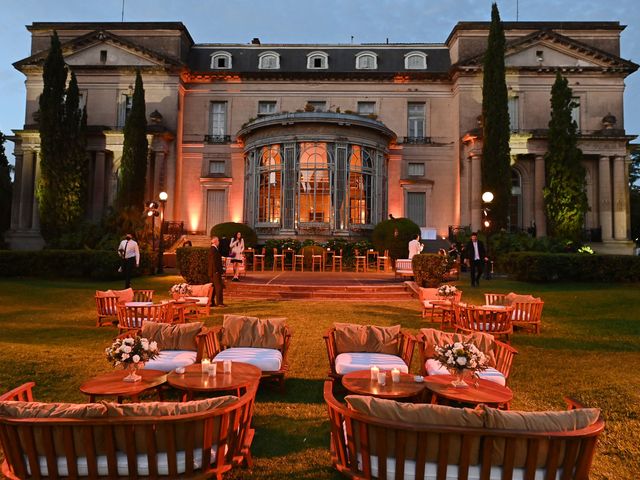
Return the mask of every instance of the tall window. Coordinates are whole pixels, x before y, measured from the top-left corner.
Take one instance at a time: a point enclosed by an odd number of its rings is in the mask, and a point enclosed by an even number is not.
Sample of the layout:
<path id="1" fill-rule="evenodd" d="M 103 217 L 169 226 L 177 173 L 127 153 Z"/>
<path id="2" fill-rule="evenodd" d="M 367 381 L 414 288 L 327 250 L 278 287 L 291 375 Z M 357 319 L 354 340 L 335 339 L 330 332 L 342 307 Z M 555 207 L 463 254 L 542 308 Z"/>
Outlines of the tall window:
<path id="1" fill-rule="evenodd" d="M 258 116 L 270 115 L 276 113 L 276 110 L 277 102 L 273 101 L 259 101 L 258 104 Z"/>
<path id="2" fill-rule="evenodd" d="M 326 143 L 314 142 L 300 143 L 299 166 L 300 177 L 299 186 L 299 222 L 328 223 L 330 219 L 331 206 L 330 191 L 329 164 L 330 159 Z"/>
<path id="3" fill-rule="evenodd" d="M 118 110 L 118 128 L 123 128 L 125 124 L 126 120 L 131 110 L 132 106 L 133 93 L 128 91 L 122 93 L 120 97 Z"/>
<path id="4" fill-rule="evenodd" d="M 214 137 L 224 137 L 226 134 L 227 112 L 227 102 L 211 102 L 210 113 L 210 134 Z"/>
<path id="5" fill-rule="evenodd" d="M 509 121 L 510 129 L 513 133 L 519 131 L 519 97 L 515 96 L 508 97 L 508 105 Z"/>
<path id="6" fill-rule="evenodd" d="M 280 69 L 280 58 L 278 53 L 272 52 L 265 52 L 260 54 L 259 59 L 259 69 Z"/>
<path id="7" fill-rule="evenodd" d="M 232 69 L 232 58 L 231 54 L 227 52 L 222 51 L 220 52 L 216 52 L 211 55 L 211 59 L 210 68 L 215 69 Z"/>
<path id="8" fill-rule="evenodd" d="M 581 129 L 580 120 L 580 97 L 572 97 L 572 102 L 571 119 L 576 123 L 578 133 Z"/>
<path id="9" fill-rule="evenodd" d="M 366 149 L 358 145 L 352 145 L 349 160 L 349 220 L 351 225 L 362 225 L 372 223 L 371 217 L 373 182 L 374 175 L 373 164 L 370 152 Z"/>
<path id="10" fill-rule="evenodd" d="M 407 192 L 407 196 L 406 200 L 407 204 L 407 217 L 419 226 L 424 228 L 426 219 L 426 192 Z"/>
<path id="11" fill-rule="evenodd" d="M 356 55 L 356 69 L 377 69 L 377 56 L 372 52 L 361 52 Z"/>
<path id="12" fill-rule="evenodd" d="M 375 102 L 365 101 L 361 102 L 357 102 L 357 113 L 360 115 L 370 115 L 375 114 Z"/>
<path id="13" fill-rule="evenodd" d="M 410 52 L 405 55 L 405 69 L 427 69 L 427 56 L 424 52 L 413 51 L 415 52 Z"/>
<path id="14" fill-rule="evenodd" d="M 280 145 L 263 146 L 260 153 L 259 168 L 258 222 L 263 223 L 280 223 L 281 207 L 282 173 L 282 158 Z"/>
<path id="15" fill-rule="evenodd" d="M 408 137 L 412 139 L 420 139 L 425 137 L 425 103 L 415 103 L 413 102 L 408 104 Z"/>

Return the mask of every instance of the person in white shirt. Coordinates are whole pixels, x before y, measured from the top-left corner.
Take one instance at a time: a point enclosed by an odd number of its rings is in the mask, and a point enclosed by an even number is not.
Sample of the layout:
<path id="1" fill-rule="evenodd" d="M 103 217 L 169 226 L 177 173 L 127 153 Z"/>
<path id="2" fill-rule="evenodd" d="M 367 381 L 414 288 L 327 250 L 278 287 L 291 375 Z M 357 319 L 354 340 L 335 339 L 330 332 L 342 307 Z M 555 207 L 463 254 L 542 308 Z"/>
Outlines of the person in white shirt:
<path id="1" fill-rule="evenodd" d="M 130 288 L 131 286 L 131 277 L 133 273 L 134 266 L 139 268 L 140 254 L 138 244 L 133 238 L 132 234 L 128 233 L 121 242 L 118 248 L 118 253 L 122 261 L 122 268 L 125 278 L 125 289 Z"/>
<path id="2" fill-rule="evenodd" d="M 413 240 L 410 241 L 408 245 L 409 251 L 409 253 L 408 258 L 411 259 L 416 255 L 421 253 L 424 247 L 422 243 L 420 241 L 420 235 L 416 234 Z"/>

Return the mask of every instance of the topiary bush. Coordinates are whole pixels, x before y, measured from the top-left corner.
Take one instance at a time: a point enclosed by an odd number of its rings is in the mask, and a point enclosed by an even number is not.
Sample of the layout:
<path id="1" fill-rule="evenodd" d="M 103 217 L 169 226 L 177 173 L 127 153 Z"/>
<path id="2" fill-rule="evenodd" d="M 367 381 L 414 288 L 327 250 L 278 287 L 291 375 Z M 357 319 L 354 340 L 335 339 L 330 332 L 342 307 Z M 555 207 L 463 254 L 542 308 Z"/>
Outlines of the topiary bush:
<path id="1" fill-rule="evenodd" d="M 208 271 L 208 262 L 209 248 L 203 247 L 183 247 L 176 250 L 176 257 L 177 267 L 180 273 L 187 283 L 196 285 L 210 282 Z"/>
<path id="2" fill-rule="evenodd" d="M 213 236 L 218 236 L 219 238 L 226 237 L 232 239 L 240 231 L 244 239 L 245 248 L 254 247 L 257 242 L 257 236 L 254 230 L 245 224 L 232 222 L 226 222 L 218 224 L 211 228 L 210 235 Z"/>
<path id="3" fill-rule="evenodd" d="M 443 283 L 446 275 L 449 269 L 449 261 L 447 257 L 435 254 L 417 254 L 412 259 L 412 267 L 415 280 L 418 286 L 432 288 L 436 287 Z"/>
<path id="4" fill-rule="evenodd" d="M 374 229 L 372 235 L 372 242 L 381 255 L 387 248 L 392 259 L 403 258 L 407 258 L 408 254 L 408 243 L 413 239 L 415 235 L 420 234 L 420 228 L 412 221 L 406 218 L 398 218 L 383 221 L 377 224 Z"/>

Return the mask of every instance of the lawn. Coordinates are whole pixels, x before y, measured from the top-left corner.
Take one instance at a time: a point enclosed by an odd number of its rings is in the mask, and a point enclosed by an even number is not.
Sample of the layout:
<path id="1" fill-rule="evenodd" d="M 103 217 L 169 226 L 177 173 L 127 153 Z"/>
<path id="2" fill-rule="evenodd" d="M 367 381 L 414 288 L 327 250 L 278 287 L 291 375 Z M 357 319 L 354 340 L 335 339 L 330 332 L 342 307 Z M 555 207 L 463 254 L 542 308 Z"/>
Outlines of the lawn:
<path id="1" fill-rule="evenodd" d="M 572 395 L 588 405 L 602 408 L 607 425 L 596 454 L 592 479 L 640 479 L 640 378 L 636 369 L 640 362 L 640 292 L 638 285 L 572 284 L 530 284 L 493 279 L 472 291 L 466 281 L 461 282 L 464 300 L 480 304 L 484 291 L 530 293 L 545 299 L 542 333 L 537 335 L 519 333 L 513 336 L 512 345 L 519 350 L 510 378 L 510 387 L 515 391 L 511 408 L 527 410 L 563 409 L 562 395 Z M 322 335 L 334 321 L 384 325 L 400 324 L 414 334 L 427 323 L 422 322 L 417 301 L 362 303 L 319 301 L 295 301 L 285 302 L 236 300 L 228 297 L 226 313 L 240 313 L 261 316 L 286 316 L 294 329 L 286 394 L 265 387 L 259 392 L 254 423 L 256 430 L 253 452 L 256 462 L 252 472 L 239 470 L 228 478 L 281 479 L 325 479 L 342 478 L 330 468 L 328 425 L 322 397 L 322 386 L 328 367 Z M 30 380 L 36 381 L 36 395 L 39 400 L 82 402 L 88 400 L 77 390 L 80 383 L 88 377 L 111 370 L 102 352 L 117 332 L 115 328 L 96 328 L 93 294 L 96 289 L 119 288 L 121 284 L 56 280 L 0 279 L 0 387 L 3 391 Z M 178 276 L 140 278 L 133 284 L 138 288 L 154 288 L 158 298 L 168 298 L 168 288 L 179 280 Z M 206 321 L 209 326 L 222 323 L 222 312 L 215 311 Z M 416 360 L 412 371 L 419 371 Z"/>

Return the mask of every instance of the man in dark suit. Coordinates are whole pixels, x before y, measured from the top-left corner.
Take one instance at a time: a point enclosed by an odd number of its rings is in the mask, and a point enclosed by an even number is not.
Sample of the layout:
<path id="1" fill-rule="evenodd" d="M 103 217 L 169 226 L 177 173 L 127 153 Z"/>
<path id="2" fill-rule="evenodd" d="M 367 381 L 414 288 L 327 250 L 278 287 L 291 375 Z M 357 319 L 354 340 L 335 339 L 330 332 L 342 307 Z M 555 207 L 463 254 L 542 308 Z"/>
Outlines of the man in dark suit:
<path id="1" fill-rule="evenodd" d="M 223 276 L 222 256 L 219 250 L 219 240 L 217 236 L 213 236 L 211 239 L 211 246 L 208 258 L 208 273 L 214 288 L 214 296 L 212 299 L 212 305 L 222 308 L 225 307 L 223 300 Z"/>
<path id="2" fill-rule="evenodd" d="M 465 249 L 466 255 L 466 263 L 470 268 L 471 286 L 479 286 L 479 280 L 483 272 L 484 264 L 489 259 L 486 255 L 486 250 L 483 242 L 479 241 L 478 238 L 477 232 L 473 232 L 471 235 L 471 239 L 467 244 Z"/>

